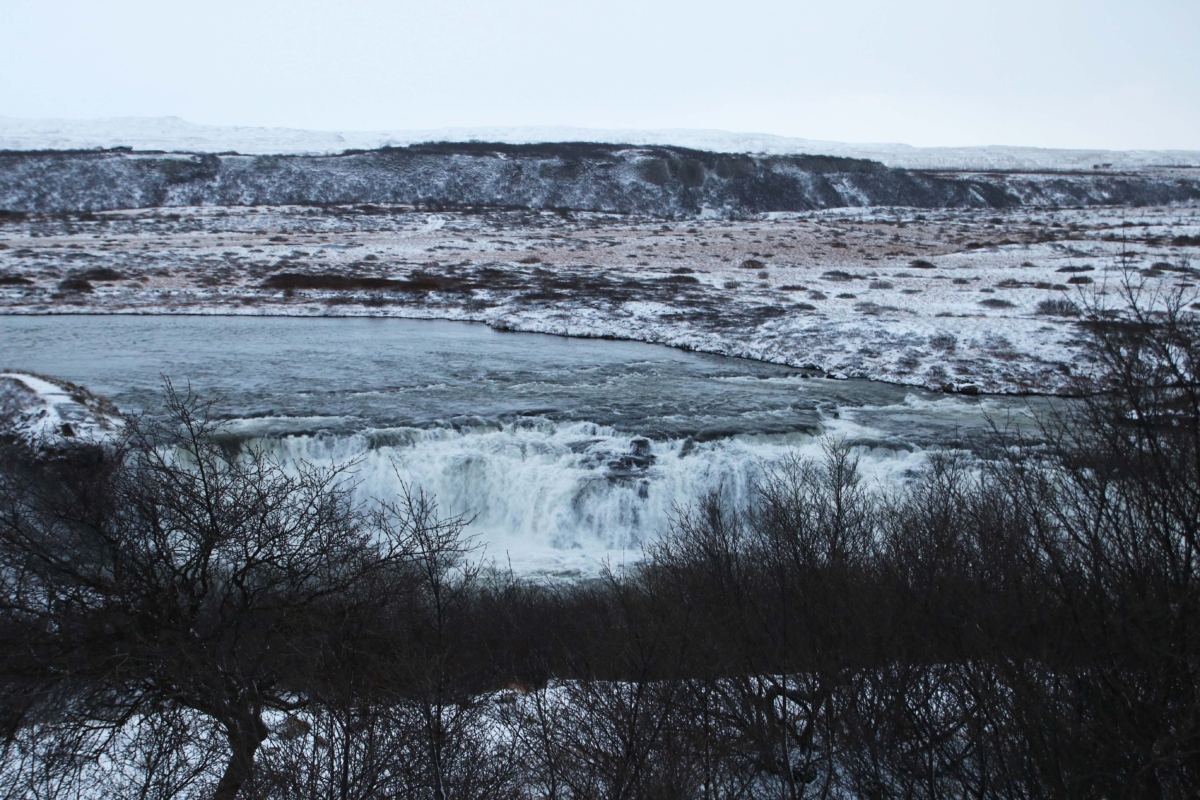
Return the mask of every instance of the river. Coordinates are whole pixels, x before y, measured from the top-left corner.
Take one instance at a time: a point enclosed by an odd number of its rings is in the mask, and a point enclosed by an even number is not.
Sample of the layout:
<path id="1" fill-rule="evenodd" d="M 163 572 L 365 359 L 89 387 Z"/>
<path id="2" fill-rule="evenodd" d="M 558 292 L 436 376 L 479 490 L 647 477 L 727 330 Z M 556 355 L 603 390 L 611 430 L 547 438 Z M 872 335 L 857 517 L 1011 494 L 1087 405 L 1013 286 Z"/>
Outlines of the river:
<path id="1" fill-rule="evenodd" d="M 882 484 L 901 480 L 920 466 L 931 448 L 986 434 L 990 424 L 1026 424 L 1041 402 L 1019 398 L 950 396 L 882 383 L 809 377 L 799 369 L 631 342 L 500 332 L 479 324 L 425 320 L 188 316 L 0 316 L 0 368 L 35 372 L 76 382 L 112 399 L 125 413 L 160 413 L 164 376 L 210 400 L 232 432 L 290 458 L 326 463 L 355 459 L 359 491 L 379 498 L 394 494 L 403 479 L 435 494 L 444 510 L 474 515 L 470 530 L 488 559 L 521 572 L 560 576 L 592 575 L 606 559 L 617 565 L 637 558 L 643 542 L 667 529 L 673 509 L 716 487 L 736 502 L 746 502 L 756 470 L 790 452 L 817 455 L 824 436 L 841 437 L 856 447 L 867 482 Z"/>

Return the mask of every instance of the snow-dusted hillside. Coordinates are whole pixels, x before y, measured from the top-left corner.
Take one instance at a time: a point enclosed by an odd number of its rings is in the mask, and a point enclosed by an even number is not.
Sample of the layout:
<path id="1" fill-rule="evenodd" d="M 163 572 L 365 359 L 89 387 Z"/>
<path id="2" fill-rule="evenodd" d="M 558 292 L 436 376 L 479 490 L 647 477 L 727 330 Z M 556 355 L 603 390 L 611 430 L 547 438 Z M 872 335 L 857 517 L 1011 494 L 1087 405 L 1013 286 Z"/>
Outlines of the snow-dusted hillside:
<path id="1" fill-rule="evenodd" d="M 988 208 L 1114 205 L 1143 206 L 1200 201 L 1200 172 L 1167 169 L 1109 173 L 932 173 L 889 168 L 872 161 L 824 156 L 723 154 L 671 147 L 577 143 L 518 145 L 487 143 L 444 143 L 344 153 L 336 156 L 264 156 L 143 153 L 126 151 L 0 152 L 0 209 L 17 212 L 82 212 L 149 207 L 398 203 L 445 207 L 562 209 L 648 215 L 671 218 L 713 215 L 727 217 L 839 207 Z"/>
<path id="2" fill-rule="evenodd" d="M 776 155 L 809 154 L 876 160 L 888 166 L 918 169 L 1090 170 L 1097 164 L 1108 164 L 1114 169 L 1134 169 L 1152 166 L 1200 166 L 1200 151 L 1120 151 L 999 146 L 973 147 L 915 147 L 905 144 L 832 142 L 757 133 L 742 133 L 712 130 L 612 130 L 571 127 L 485 127 L 363 132 L 312 131 L 284 128 L 197 125 L 176 117 L 78 120 L 0 118 L 0 150 L 84 149 L 126 147 L 135 149 L 205 153 L 236 152 L 244 154 L 334 154 L 346 150 L 404 146 L 416 143 L 485 141 L 514 144 L 556 142 L 590 142 L 620 144 L 676 146 L 721 153 L 754 153 Z"/>

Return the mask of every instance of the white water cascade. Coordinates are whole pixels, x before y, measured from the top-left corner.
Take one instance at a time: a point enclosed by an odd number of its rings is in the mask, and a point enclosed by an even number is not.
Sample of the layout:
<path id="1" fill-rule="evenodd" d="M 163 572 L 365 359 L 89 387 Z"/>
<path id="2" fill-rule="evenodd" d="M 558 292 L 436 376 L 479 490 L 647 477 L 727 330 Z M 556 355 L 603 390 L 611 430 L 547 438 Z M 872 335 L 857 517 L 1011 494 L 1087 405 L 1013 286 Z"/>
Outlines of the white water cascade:
<path id="1" fill-rule="evenodd" d="M 463 513 L 474 518 L 468 532 L 498 566 L 524 572 L 566 576 L 595 574 L 606 560 L 617 566 L 640 558 L 642 545 L 668 530 L 673 511 L 716 489 L 739 507 L 749 501 L 754 477 L 761 468 L 791 452 L 819 458 L 821 438 L 805 434 L 736 436 L 700 443 L 690 439 L 653 441 L 587 422 L 555 423 L 541 418 L 500 425 L 482 425 L 474 428 L 392 429 L 349 436 L 301 435 L 256 440 L 286 461 L 295 459 L 320 464 L 343 464 L 352 461 L 359 494 L 365 498 L 394 498 L 404 482 L 433 494 L 444 513 Z M 920 451 L 859 447 L 863 476 L 870 482 L 888 482 L 919 466 L 925 458 Z M 835 425 L 825 435 L 853 434 L 852 424 Z"/>

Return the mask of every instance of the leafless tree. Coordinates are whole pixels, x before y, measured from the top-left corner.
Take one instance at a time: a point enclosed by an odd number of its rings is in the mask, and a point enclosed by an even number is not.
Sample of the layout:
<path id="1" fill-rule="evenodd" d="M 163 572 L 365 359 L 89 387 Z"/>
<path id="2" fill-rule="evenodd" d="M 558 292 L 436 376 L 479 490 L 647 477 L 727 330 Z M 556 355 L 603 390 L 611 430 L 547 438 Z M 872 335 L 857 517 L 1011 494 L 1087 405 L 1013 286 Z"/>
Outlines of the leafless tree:
<path id="1" fill-rule="evenodd" d="M 428 530 L 454 530 L 426 517 L 393 519 L 393 524 L 375 526 L 353 502 L 347 469 L 282 464 L 255 447 L 231 452 L 205 406 L 189 393 L 179 394 L 167 383 L 167 417 L 162 423 L 131 420 L 126 438 L 101 457 L 31 461 L 18 465 L 12 452 L 0 479 L 0 569 L 4 582 L 0 622 L 8 636 L 3 650 L 8 732 L 33 719 L 67 720 L 82 728 L 118 729 L 133 720 L 183 709 L 198 712 L 217 723 L 228 745 L 228 760 L 213 796 L 221 800 L 235 797 L 253 774 L 256 751 L 269 734 L 264 714 L 302 710 L 312 701 L 308 680 L 332 624 L 352 616 L 371 616 L 392 600 L 380 578 L 410 565 L 417 545 L 437 548 L 447 540 L 421 541 Z M 392 512 L 428 514 L 429 507 L 410 507 Z"/>

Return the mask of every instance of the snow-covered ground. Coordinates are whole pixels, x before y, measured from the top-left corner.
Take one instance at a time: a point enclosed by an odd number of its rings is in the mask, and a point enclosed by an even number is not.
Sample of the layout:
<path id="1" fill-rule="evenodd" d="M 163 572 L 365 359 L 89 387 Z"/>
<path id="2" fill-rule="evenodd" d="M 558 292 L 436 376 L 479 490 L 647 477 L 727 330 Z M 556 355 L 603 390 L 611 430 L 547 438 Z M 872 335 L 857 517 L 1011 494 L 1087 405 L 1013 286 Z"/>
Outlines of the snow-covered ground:
<path id="1" fill-rule="evenodd" d="M 153 313 L 411 317 L 482 321 L 499 329 L 630 339 L 806 367 L 838 377 L 863 377 L 904 384 L 985 392 L 1059 392 L 1078 374 L 1083 337 L 1071 304 L 1118 303 L 1117 287 L 1128 278 L 1152 294 L 1195 293 L 1200 262 L 1200 209 L 1179 208 L 983 211 L 856 209 L 766 216 L 754 222 L 704 218 L 688 224 L 602 214 L 559 215 L 547 212 L 427 213 L 404 207 L 185 208 L 12 219 L 0 224 L 0 313 Z"/>
<path id="2" fill-rule="evenodd" d="M 77 443 L 98 444 L 110 439 L 124 424 L 112 404 L 80 387 L 63 381 L 17 372 L 0 372 L 0 435 L 12 437 L 37 447 L 58 447 Z"/>
<path id="3" fill-rule="evenodd" d="M 1100 164 L 1117 170 L 1153 166 L 1200 166 L 1200 151 L 1119 151 L 1002 146 L 964 147 L 919 147 L 890 143 L 842 143 L 756 133 L 743 133 L 714 130 L 616 130 L 569 127 L 489 127 L 360 132 L 346 131 L 313 131 L 283 128 L 199 125 L 176 117 L 64 120 L 0 118 L 0 150 L 81 149 L 127 147 L 135 149 L 216 153 L 234 151 L 245 154 L 321 154 L 438 141 L 454 142 L 481 141 L 518 144 L 575 141 L 641 145 L 670 145 L 717 152 L 777 154 L 815 154 L 872 159 L 894 167 L 941 169 L 1089 170 Z"/>

